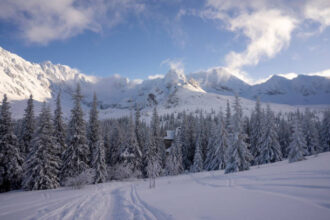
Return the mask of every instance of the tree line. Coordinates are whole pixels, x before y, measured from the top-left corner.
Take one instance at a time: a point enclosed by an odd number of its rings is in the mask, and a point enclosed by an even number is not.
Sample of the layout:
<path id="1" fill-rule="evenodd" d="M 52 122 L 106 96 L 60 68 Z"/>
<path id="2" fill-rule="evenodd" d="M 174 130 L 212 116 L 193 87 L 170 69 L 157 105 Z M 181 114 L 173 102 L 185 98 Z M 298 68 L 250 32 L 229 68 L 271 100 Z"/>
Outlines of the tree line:
<path id="1" fill-rule="evenodd" d="M 66 184 L 76 178 L 91 178 L 91 183 L 101 183 L 106 181 L 130 178 L 150 178 L 150 187 L 155 187 L 155 180 L 157 176 L 176 175 L 186 172 L 199 172 L 205 170 L 222 170 L 226 173 L 248 170 L 251 165 L 259 165 L 287 159 L 291 162 L 302 160 L 309 155 L 313 155 L 330 150 L 330 110 L 325 110 L 322 117 L 318 118 L 316 114 L 308 109 L 303 112 L 298 111 L 286 114 L 275 114 L 268 105 L 264 110 L 258 98 L 255 108 L 249 116 L 243 116 L 242 108 L 238 95 L 232 104 L 228 102 L 223 110 L 208 112 L 199 109 L 192 113 L 183 112 L 159 115 L 155 106 L 149 123 L 141 119 L 141 114 L 138 107 L 129 116 L 116 119 L 108 119 L 100 121 L 98 117 L 98 102 L 95 93 L 90 110 L 88 123 L 84 119 L 84 115 L 81 105 L 82 97 L 79 84 L 73 95 L 74 104 L 67 124 L 63 118 L 60 95 L 57 96 L 55 112 L 52 114 L 49 106 L 45 102 L 38 117 L 34 115 L 33 96 L 29 98 L 23 119 L 14 121 L 11 117 L 10 106 L 5 94 L 3 98 L 0 113 L 0 188 L 1 192 L 22 188 L 26 190 L 53 189 Z M 168 148 L 164 142 L 164 137 L 167 130 L 173 130 L 174 134 Z"/>

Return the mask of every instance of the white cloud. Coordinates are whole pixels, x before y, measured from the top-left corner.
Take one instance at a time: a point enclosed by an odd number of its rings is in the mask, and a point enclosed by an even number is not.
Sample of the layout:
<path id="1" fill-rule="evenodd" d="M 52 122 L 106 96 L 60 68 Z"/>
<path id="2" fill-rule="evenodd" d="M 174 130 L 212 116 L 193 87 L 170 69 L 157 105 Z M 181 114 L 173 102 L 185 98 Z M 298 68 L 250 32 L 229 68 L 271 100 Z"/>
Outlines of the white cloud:
<path id="1" fill-rule="evenodd" d="M 222 27 L 240 36 L 247 37 L 248 41 L 245 50 L 240 52 L 236 51 L 230 51 L 225 58 L 227 68 L 232 71 L 236 71 L 236 75 L 252 83 L 246 73 L 241 70 L 245 66 L 251 66 L 258 65 L 264 59 L 270 59 L 274 57 L 285 48 L 289 46 L 294 31 L 298 29 L 297 36 L 310 37 L 323 31 L 326 27 L 330 26 L 330 0 L 307 0 L 292 2 L 281 0 L 277 1 L 267 0 L 247 0 L 243 1 L 237 0 L 207 0 L 206 6 L 200 15 L 205 18 L 221 21 Z M 313 31 L 308 27 L 314 23 L 309 22 L 305 22 L 308 20 L 321 25 L 318 31 Z"/>
<path id="2" fill-rule="evenodd" d="M 169 66 L 171 70 L 174 70 L 179 73 L 184 73 L 184 66 L 182 60 L 174 59 L 165 59 L 167 60 L 163 60 L 160 65 L 164 65 L 165 64 Z"/>
<path id="3" fill-rule="evenodd" d="M 304 14 L 307 19 L 310 19 L 320 23 L 321 27 L 320 26 L 320 31 L 322 31 L 328 26 L 330 26 L 330 1 L 328 0 L 314 0 L 310 1 L 307 1 L 307 2 L 304 8 Z"/>
<path id="4" fill-rule="evenodd" d="M 249 39 L 246 49 L 242 52 L 231 51 L 226 57 L 227 68 L 240 70 L 243 66 L 250 65 L 257 65 L 263 57 L 270 58 L 274 57 L 278 53 L 285 47 L 288 46 L 291 39 L 291 35 L 298 22 L 295 18 L 290 15 L 280 8 L 274 8 L 269 6 L 269 1 L 239 1 L 209 0 L 203 15 L 209 18 L 222 20 L 225 24 L 226 29 L 239 34 L 242 34 Z"/>
<path id="5" fill-rule="evenodd" d="M 239 69 L 243 66 L 248 65 L 257 65 L 262 57 L 272 58 L 273 57 L 289 44 L 291 37 L 291 33 L 295 26 L 296 21 L 292 18 L 284 15 L 278 10 L 265 10 L 263 11 L 259 11 L 252 14 L 243 14 L 230 21 L 230 29 L 233 31 L 241 30 L 250 40 L 245 51 L 241 53 L 231 52 L 226 56 L 226 61 L 228 66 L 235 69 Z"/>
<path id="6" fill-rule="evenodd" d="M 2 0 L 0 3 L 0 19 L 4 19 L 18 25 L 22 37 L 31 43 L 46 44 L 54 40 L 63 40 L 77 35 L 86 30 L 97 32 L 101 31 L 103 26 L 111 27 L 116 25 L 124 19 L 125 14 L 129 12 L 138 13 L 144 10 L 144 5 L 137 3 L 133 0 L 113 0 L 109 1 L 103 0 L 97 0 L 93 1 L 87 0 L 58 0 L 54 1 L 34 0 L 17 0 L 13 1 L 9 0 Z"/>
<path id="7" fill-rule="evenodd" d="M 330 69 L 327 69 L 319 72 L 307 73 L 306 75 L 316 76 L 320 76 L 328 78 L 330 78 Z"/>
<path id="8" fill-rule="evenodd" d="M 157 79 L 161 78 L 160 79 L 164 78 L 164 75 L 162 74 L 155 74 L 157 75 L 152 75 L 148 76 L 149 81 L 150 80 Z"/>

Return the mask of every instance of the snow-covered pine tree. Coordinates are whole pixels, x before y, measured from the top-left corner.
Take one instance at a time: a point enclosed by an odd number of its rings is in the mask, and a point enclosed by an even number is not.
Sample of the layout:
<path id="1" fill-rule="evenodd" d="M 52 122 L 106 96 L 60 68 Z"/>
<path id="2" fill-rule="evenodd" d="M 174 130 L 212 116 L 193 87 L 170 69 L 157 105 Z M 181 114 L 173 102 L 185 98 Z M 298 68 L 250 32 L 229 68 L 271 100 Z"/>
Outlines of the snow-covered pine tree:
<path id="1" fill-rule="evenodd" d="M 27 106 L 25 110 L 22 127 L 20 141 L 21 139 L 21 148 L 22 156 L 25 158 L 29 153 L 29 151 L 31 147 L 31 143 L 35 130 L 35 123 L 34 112 L 33 97 L 31 94 L 30 97 L 27 102 Z"/>
<path id="2" fill-rule="evenodd" d="M 144 129 L 141 122 L 141 115 L 139 107 L 137 106 L 135 113 L 135 124 L 134 129 L 135 127 L 135 133 L 139 147 L 139 148 L 143 154 L 143 149 L 145 145 L 145 138 L 143 133 Z"/>
<path id="3" fill-rule="evenodd" d="M 279 142 L 281 147 L 281 150 L 283 158 L 287 158 L 288 154 L 288 147 L 290 143 L 291 135 L 291 128 L 288 122 L 283 116 L 279 116 L 280 118 L 278 129 Z"/>
<path id="4" fill-rule="evenodd" d="M 204 169 L 207 170 L 213 170 L 213 168 L 211 165 L 211 160 L 212 162 L 215 156 L 215 140 L 218 134 L 217 124 L 213 121 L 211 121 L 210 130 L 210 134 L 208 137 L 208 143 L 207 147 L 206 156 L 204 162 Z"/>
<path id="5" fill-rule="evenodd" d="M 182 173 L 183 171 L 182 151 L 182 142 L 181 129 L 182 128 L 178 127 L 175 132 L 174 140 L 172 143 L 170 148 L 169 149 L 169 154 L 167 158 L 166 165 L 166 173 L 169 175 L 177 175 Z"/>
<path id="6" fill-rule="evenodd" d="M 231 126 L 231 109 L 230 105 L 229 100 L 227 100 L 226 107 L 226 111 L 225 126 L 226 129 L 230 134 L 231 130 L 230 132 Z"/>
<path id="7" fill-rule="evenodd" d="M 61 171 L 62 175 L 60 176 L 62 181 L 69 177 L 73 177 L 77 176 L 84 171 L 89 168 L 90 158 L 90 151 L 86 135 L 86 127 L 85 122 L 83 116 L 83 111 L 81 105 L 82 96 L 80 86 L 78 83 L 75 94 L 73 95 L 74 105 L 73 109 L 71 111 L 71 117 L 68 128 L 68 145 L 66 150 L 63 155 L 63 165 Z"/>
<path id="8" fill-rule="evenodd" d="M 92 107 L 90 111 L 89 120 L 89 125 L 88 136 L 90 148 L 92 155 L 91 162 L 91 166 L 95 171 L 94 183 L 102 183 L 106 181 L 107 175 L 107 167 L 105 161 L 105 152 L 103 140 L 101 136 L 101 134 L 100 123 L 98 119 L 97 100 L 96 94 L 94 92 Z"/>
<path id="9" fill-rule="evenodd" d="M 198 126 L 198 129 L 200 129 L 201 148 L 203 161 L 206 159 L 207 152 L 208 140 L 208 136 L 207 121 L 204 116 L 202 111 L 200 111 Z"/>
<path id="10" fill-rule="evenodd" d="M 259 153 L 255 160 L 257 164 L 261 164 L 270 163 L 274 162 L 279 161 L 282 159 L 281 147 L 279 143 L 278 136 L 275 126 L 275 121 L 274 114 L 271 110 L 269 105 L 267 105 L 267 110 L 264 119 L 260 125 L 262 130 L 261 136 L 258 142 Z"/>
<path id="11" fill-rule="evenodd" d="M 322 148 L 321 148 L 319 140 L 319 136 L 318 131 L 316 127 L 316 121 L 315 123 L 316 117 L 313 112 L 312 112 L 307 108 L 303 117 L 305 119 L 301 122 L 303 122 L 303 132 L 305 139 L 307 147 L 307 151 L 308 155 L 312 155 L 322 152 Z"/>
<path id="12" fill-rule="evenodd" d="M 115 120 L 112 125 L 110 135 L 110 148 L 108 153 L 107 158 L 109 158 L 109 162 L 110 166 L 114 166 L 115 164 L 119 163 L 120 159 L 121 150 L 121 146 L 123 146 L 124 140 L 125 138 L 123 130 L 120 125 L 118 121 L 119 120 Z"/>
<path id="13" fill-rule="evenodd" d="M 291 138 L 291 142 L 289 146 L 288 159 L 290 163 L 298 161 L 303 160 L 305 159 L 304 155 L 306 155 L 307 151 L 307 147 L 305 139 L 303 135 L 303 134 L 299 118 L 297 113 L 296 116 L 294 120 L 293 128 L 293 133 Z"/>
<path id="14" fill-rule="evenodd" d="M 215 132 L 213 132 L 212 142 L 210 140 L 211 146 L 209 146 L 209 150 L 207 158 L 208 161 L 205 167 L 208 170 L 216 170 L 223 169 L 225 168 L 226 158 L 225 159 L 227 148 L 228 150 L 228 134 L 225 126 L 225 122 L 221 111 L 220 110 L 219 121 L 218 125 L 214 128 Z"/>
<path id="15" fill-rule="evenodd" d="M 243 119 L 243 131 L 246 135 L 247 139 L 246 137 L 246 143 L 247 143 L 249 147 L 248 148 L 250 151 L 250 138 L 251 134 L 250 129 L 251 127 L 250 122 L 250 118 L 246 116 Z M 252 164 L 252 161 L 251 162 Z"/>
<path id="16" fill-rule="evenodd" d="M 122 151 L 120 157 L 121 157 L 122 165 L 131 170 L 131 172 L 135 175 L 137 175 L 134 177 L 140 177 L 142 174 L 141 169 L 142 171 L 142 152 L 139 146 L 136 135 L 135 131 L 135 127 L 132 115 L 131 113 L 129 118 L 128 125 L 128 126 L 125 139 L 121 148 Z"/>
<path id="17" fill-rule="evenodd" d="M 161 166 L 159 155 L 156 144 L 157 142 L 153 133 L 151 129 L 151 131 L 148 135 L 147 142 L 147 175 L 149 179 L 149 187 L 151 188 L 155 188 L 156 185 L 155 182 L 156 177 L 160 175 L 162 167 Z"/>
<path id="18" fill-rule="evenodd" d="M 323 118 L 321 128 L 321 139 L 322 147 L 324 152 L 326 151 L 330 151 L 330 109 L 326 110 L 325 110 L 323 114 Z"/>
<path id="19" fill-rule="evenodd" d="M 214 143 L 217 136 L 217 132 L 218 132 L 217 128 L 217 124 L 213 121 L 211 121 L 210 132 L 210 134 L 208 138 L 208 141 L 206 149 L 206 154 L 204 162 L 204 169 L 207 170 L 212 170 L 211 166 L 211 162 L 213 159 L 215 155 L 215 147 Z"/>
<path id="20" fill-rule="evenodd" d="M 199 131 L 199 133 L 196 141 L 195 150 L 195 151 L 193 163 L 191 170 L 193 172 L 201 172 L 203 169 L 203 161 L 201 147 L 201 135 Z"/>
<path id="21" fill-rule="evenodd" d="M 54 132 L 51 120 L 51 115 L 49 107 L 44 103 L 39 119 L 39 125 L 32 141 L 32 148 L 25 162 L 23 167 L 24 173 L 24 179 L 22 184 L 24 189 L 29 190 L 54 189 L 60 186 L 59 181 L 60 162 L 60 158 L 58 154 L 58 151 L 55 146 L 57 145 L 54 135 Z"/>
<path id="22" fill-rule="evenodd" d="M 184 168 L 189 171 L 193 163 L 194 154 L 195 146 L 195 126 L 194 122 L 195 122 L 193 117 L 192 114 L 188 115 L 184 112 L 183 115 L 183 119 L 181 127 L 182 129 L 182 135 L 183 147 L 182 145 L 183 158 Z"/>
<path id="23" fill-rule="evenodd" d="M 258 158 L 260 154 L 261 148 L 261 140 L 264 135 L 263 132 L 263 125 L 262 120 L 263 122 L 264 117 L 263 113 L 261 109 L 260 99 L 258 97 L 256 102 L 255 109 L 252 113 L 251 116 L 250 144 L 251 143 L 250 147 L 253 158 Z M 257 164 L 257 161 L 253 160 L 253 164 Z"/>
<path id="24" fill-rule="evenodd" d="M 7 98 L 6 94 L 5 94 L 2 102 L 0 114 L 0 192 L 7 191 L 12 189 L 16 189 L 20 186 L 22 174 L 22 169 L 23 159 L 21 156 L 17 137 L 13 134 L 13 128 L 11 118 L 10 107 Z"/>
<path id="25" fill-rule="evenodd" d="M 65 124 L 63 120 L 61 102 L 61 94 L 59 93 L 56 100 L 56 108 L 54 112 L 53 126 L 54 128 L 54 137 L 57 144 L 58 154 L 59 157 L 62 158 L 62 155 L 66 148 L 66 139 Z"/>
<path id="26" fill-rule="evenodd" d="M 249 151 L 245 142 L 246 134 L 243 133 L 242 118 L 242 109 L 239 100 L 239 98 L 236 94 L 235 98 L 234 109 L 234 114 L 233 114 L 230 126 L 230 135 L 229 142 L 230 140 L 229 146 L 226 152 L 226 157 L 227 159 L 226 164 L 225 173 L 237 172 L 238 171 L 248 170 L 250 166 L 250 162 L 252 158 L 252 156 Z"/>
<path id="27" fill-rule="evenodd" d="M 174 129 L 176 126 L 175 117 L 173 111 L 170 116 L 169 123 L 169 125 L 170 129 Z"/>
<path id="28" fill-rule="evenodd" d="M 104 129 L 103 139 L 105 152 L 105 161 L 108 166 L 110 166 L 111 153 L 110 134 L 110 129 L 106 127 Z"/>
<path id="29" fill-rule="evenodd" d="M 156 147 L 157 157 L 159 161 L 160 167 L 163 167 L 163 163 L 165 162 L 165 148 L 163 140 L 163 137 L 161 137 L 160 128 L 160 122 L 156 106 L 153 111 L 153 115 L 152 115 L 150 127 L 151 131 L 151 141 L 152 139 L 155 143 L 154 144 Z"/>

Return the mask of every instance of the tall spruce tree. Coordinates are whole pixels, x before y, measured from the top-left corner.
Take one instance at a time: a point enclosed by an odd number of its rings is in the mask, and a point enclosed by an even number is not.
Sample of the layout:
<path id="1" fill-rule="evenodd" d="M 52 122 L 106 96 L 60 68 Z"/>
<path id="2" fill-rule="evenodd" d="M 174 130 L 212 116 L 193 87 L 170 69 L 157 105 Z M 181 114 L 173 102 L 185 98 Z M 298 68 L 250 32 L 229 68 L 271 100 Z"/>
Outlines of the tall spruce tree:
<path id="1" fill-rule="evenodd" d="M 255 158 L 258 158 L 260 154 L 261 148 L 261 140 L 264 135 L 263 132 L 263 126 L 262 122 L 264 118 L 263 111 L 262 113 L 261 107 L 260 100 L 261 99 L 257 98 L 255 109 L 252 114 L 251 117 L 251 131 L 250 141 L 251 145 L 250 147 L 252 156 Z M 253 161 L 254 164 L 258 164 L 258 161 Z"/>
<path id="2" fill-rule="evenodd" d="M 231 109 L 230 105 L 229 100 L 227 100 L 226 107 L 226 114 L 225 123 L 226 129 L 228 132 L 232 132 L 230 131 L 231 127 L 231 116 L 232 118 L 231 113 Z"/>
<path id="3" fill-rule="evenodd" d="M 105 157 L 106 164 L 110 166 L 111 160 L 110 162 L 111 156 L 111 146 L 110 133 L 110 129 L 106 127 L 104 128 L 103 143 L 104 141 Z"/>
<path id="4" fill-rule="evenodd" d="M 225 122 L 222 113 L 220 111 L 219 122 L 217 126 L 215 126 L 214 131 L 211 138 L 213 140 L 209 142 L 210 144 L 207 156 L 207 162 L 204 167 L 208 170 L 216 170 L 223 169 L 225 168 L 226 160 L 226 152 L 228 148 L 229 144 L 228 135 L 225 125 Z"/>
<path id="5" fill-rule="evenodd" d="M 195 147 L 195 140 L 196 142 L 195 135 L 195 126 L 192 114 L 188 115 L 184 112 L 182 126 L 181 125 L 182 130 L 182 134 L 183 146 L 182 145 L 183 157 L 184 167 L 186 170 L 190 170 L 190 169 L 193 164 L 194 155 Z"/>
<path id="6" fill-rule="evenodd" d="M 142 152 L 139 146 L 135 131 L 135 127 L 132 115 L 132 113 L 129 118 L 128 126 L 126 134 L 125 139 L 122 146 L 121 158 L 123 165 L 129 169 L 139 177 L 141 176 L 142 172 L 141 173 L 142 167 Z"/>
<path id="7" fill-rule="evenodd" d="M 54 128 L 54 137 L 57 145 L 58 153 L 57 153 L 60 158 L 62 158 L 62 155 L 66 148 L 66 137 L 65 124 L 63 120 L 63 116 L 61 104 L 61 94 L 59 93 L 56 100 L 56 108 L 54 112 L 53 126 Z"/>
<path id="8" fill-rule="evenodd" d="M 143 149 L 145 145 L 145 138 L 143 134 L 143 129 L 144 131 L 141 121 L 141 115 L 139 107 L 137 107 L 135 113 L 135 124 L 134 129 L 135 127 L 135 133 L 139 147 L 139 148 L 143 154 Z"/>
<path id="9" fill-rule="evenodd" d="M 203 169 L 203 162 L 201 146 L 201 134 L 199 133 L 196 141 L 195 150 L 194 158 L 193 163 L 191 170 L 193 172 L 201 172 Z"/>
<path id="10" fill-rule="evenodd" d="M 207 170 L 213 170 L 213 165 L 212 167 L 211 163 L 215 157 L 215 143 L 216 137 L 218 137 L 218 128 L 217 124 L 213 121 L 211 121 L 210 130 L 210 134 L 208 138 L 208 142 L 206 154 L 206 157 L 204 161 L 204 169 Z"/>
<path id="11" fill-rule="evenodd" d="M 161 172 L 162 167 L 161 166 L 161 162 L 159 156 L 159 154 L 157 148 L 157 143 L 155 135 L 154 137 L 154 133 L 151 128 L 151 130 L 147 137 L 147 156 L 147 175 L 149 179 L 149 187 L 151 188 L 155 188 L 156 186 L 155 180 L 157 176 L 159 176 Z"/>
<path id="12" fill-rule="evenodd" d="M 21 139 L 21 148 L 22 156 L 25 157 L 29 154 L 29 151 L 31 147 L 31 143 L 35 130 L 35 121 L 34 112 L 33 97 L 31 94 L 30 97 L 27 102 L 27 106 L 25 110 L 22 127 L 20 141 Z"/>
<path id="13" fill-rule="evenodd" d="M 320 144 L 318 131 L 316 125 L 316 116 L 307 108 L 303 117 L 304 118 L 303 123 L 303 127 L 302 125 L 303 132 L 305 139 L 306 142 L 308 155 L 312 155 L 322 152 L 322 148 Z"/>
<path id="14" fill-rule="evenodd" d="M 100 123 L 98 119 L 97 100 L 96 94 L 94 92 L 93 100 L 92 109 L 91 107 L 89 118 L 89 131 L 88 133 L 90 149 L 92 153 L 91 164 L 91 166 L 95 171 L 94 183 L 102 183 L 106 181 L 107 175 L 107 169 L 105 159 L 105 151 L 103 139 L 102 140 L 101 134 Z"/>
<path id="15" fill-rule="evenodd" d="M 119 163 L 120 159 L 121 149 L 121 145 L 122 147 L 125 139 L 125 138 L 123 130 L 120 125 L 118 121 L 119 120 L 115 120 L 113 124 L 112 123 L 110 138 L 110 146 L 109 153 L 107 156 L 108 159 L 109 157 L 110 165 L 110 166 L 114 166 L 115 164 Z"/>
<path id="16" fill-rule="evenodd" d="M 274 162 L 279 161 L 282 159 L 281 147 L 279 143 L 278 136 L 275 126 L 275 121 L 274 114 L 271 110 L 269 105 L 267 105 L 267 110 L 265 118 L 263 119 L 261 124 L 260 124 L 262 131 L 261 136 L 258 142 L 259 153 L 255 160 L 257 165 L 258 164 L 270 163 Z"/>
<path id="17" fill-rule="evenodd" d="M 166 170 L 168 175 L 177 175 L 182 173 L 184 169 L 183 168 L 182 148 L 182 141 L 181 128 L 179 127 L 175 130 L 175 134 L 174 139 L 169 149 L 168 148 L 169 153 L 166 163 Z"/>
<path id="18" fill-rule="evenodd" d="M 205 161 L 207 153 L 208 140 L 208 136 L 207 121 L 204 116 L 202 111 L 200 111 L 199 119 L 198 120 L 198 126 L 200 130 L 201 148 L 203 161 Z"/>
<path id="19" fill-rule="evenodd" d="M 249 151 L 245 142 L 246 136 L 243 132 L 242 119 L 242 109 L 239 100 L 239 98 L 236 94 L 235 98 L 234 109 L 234 114 L 233 114 L 230 126 L 230 143 L 226 153 L 226 157 L 227 159 L 226 164 L 225 173 L 237 172 L 238 171 L 248 170 L 250 166 L 250 162 L 252 158 L 252 156 Z"/>
<path id="20" fill-rule="evenodd" d="M 324 151 L 330 151 L 330 109 L 326 110 L 325 110 L 323 114 L 323 118 L 321 128 L 321 142 L 323 150 Z"/>
<path id="21" fill-rule="evenodd" d="M 157 157 L 158 162 L 160 165 L 160 167 L 163 167 L 163 163 L 165 159 L 165 148 L 164 144 L 163 139 L 161 136 L 160 127 L 160 121 L 159 116 L 157 110 L 156 106 L 153 111 L 153 115 L 152 115 L 150 127 L 151 131 L 150 141 L 155 142 L 151 145 L 156 147 Z"/>
<path id="22" fill-rule="evenodd" d="M 39 119 L 39 125 L 36 133 L 32 141 L 32 148 L 27 160 L 25 162 L 23 167 L 24 169 L 24 173 L 23 188 L 27 190 L 31 190 L 52 189 L 59 187 L 60 158 L 58 154 L 58 150 L 56 148 L 56 140 L 54 136 L 54 132 L 51 120 L 51 115 L 49 107 L 44 103 Z"/>
<path id="23" fill-rule="evenodd" d="M 13 132 L 13 127 L 11 119 L 10 107 L 7 98 L 6 94 L 5 94 L 2 102 L 0 116 L 0 190 L 1 192 L 19 188 L 21 183 L 22 171 L 23 158 L 21 156 L 17 138 Z"/>
<path id="24" fill-rule="evenodd" d="M 307 147 L 305 139 L 303 135 L 303 134 L 298 114 L 296 114 L 296 116 L 294 120 L 293 128 L 293 132 L 290 145 L 289 146 L 288 159 L 290 163 L 298 161 L 303 160 L 306 158 L 303 156 L 307 154 Z"/>
<path id="25" fill-rule="evenodd" d="M 89 168 L 90 160 L 90 151 L 87 140 L 86 135 L 86 127 L 85 122 L 83 118 L 83 111 L 81 105 L 82 96 L 80 86 L 78 83 L 75 94 L 73 95 L 74 105 L 73 109 L 71 111 L 71 118 L 69 123 L 68 132 L 68 145 L 66 150 L 63 155 L 63 165 L 61 171 L 62 174 L 61 179 L 64 180 L 68 177 L 73 177 L 77 176 L 84 171 Z"/>
<path id="26" fill-rule="evenodd" d="M 287 158 L 288 154 L 288 148 L 290 143 L 291 135 L 291 128 L 287 120 L 283 117 L 281 117 L 279 122 L 278 131 L 279 141 L 281 148 L 281 150 L 283 158 Z"/>

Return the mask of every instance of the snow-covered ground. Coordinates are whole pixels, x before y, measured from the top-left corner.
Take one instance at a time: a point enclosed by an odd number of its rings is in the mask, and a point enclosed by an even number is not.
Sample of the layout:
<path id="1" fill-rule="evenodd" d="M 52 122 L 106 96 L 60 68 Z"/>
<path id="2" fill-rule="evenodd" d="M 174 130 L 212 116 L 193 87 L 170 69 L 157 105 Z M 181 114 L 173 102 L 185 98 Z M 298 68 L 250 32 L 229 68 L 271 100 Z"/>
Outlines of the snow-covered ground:
<path id="1" fill-rule="evenodd" d="M 187 174 L 174 177 L 164 177 L 156 179 L 156 189 L 148 189 L 148 181 L 142 180 L 109 183 L 87 186 L 80 190 L 74 190 L 67 188 L 62 188 L 54 190 L 35 191 L 25 192 L 18 191 L 0 194 L 0 219 L 95 219 L 227 219 L 249 219 L 253 220 L 284 219 L 314 219 L 330 219 L 330 153 L 323 153 L 316 157 L 309 157 L 307 160 L 290 164 L 286 161 L 252 168 L 248 171 L 224 175 L 223 171 L 205 172 L 194 174 Z"/>

